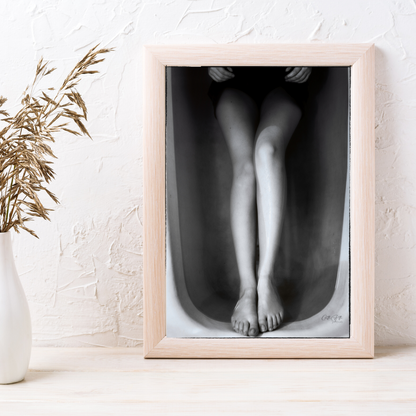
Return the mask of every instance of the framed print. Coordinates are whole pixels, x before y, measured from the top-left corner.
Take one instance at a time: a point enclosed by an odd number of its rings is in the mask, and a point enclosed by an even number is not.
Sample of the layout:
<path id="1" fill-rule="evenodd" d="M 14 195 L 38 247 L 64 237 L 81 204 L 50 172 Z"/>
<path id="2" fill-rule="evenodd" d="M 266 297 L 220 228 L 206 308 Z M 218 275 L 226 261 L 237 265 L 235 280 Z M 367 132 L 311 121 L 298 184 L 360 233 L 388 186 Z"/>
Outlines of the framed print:
<path id="1" fill-rule="evenodd" d="M 190 45 L 144 46 L 144 357 L 154 358 L 373 358 L 374 351 L 374 44 L 277 44 L 273 45 Z"/>

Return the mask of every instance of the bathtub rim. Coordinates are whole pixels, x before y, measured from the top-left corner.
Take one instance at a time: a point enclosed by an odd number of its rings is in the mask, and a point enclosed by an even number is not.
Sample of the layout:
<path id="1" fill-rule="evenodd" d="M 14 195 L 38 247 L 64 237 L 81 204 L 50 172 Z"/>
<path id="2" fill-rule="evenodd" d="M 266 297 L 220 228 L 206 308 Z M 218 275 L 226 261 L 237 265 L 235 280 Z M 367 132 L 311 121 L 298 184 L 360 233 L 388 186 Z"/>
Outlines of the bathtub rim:
<path id="1" fill-rule="evenodd" d="M 146 103 L 144 114 L 144 292 L 143 300 L 144 320 L 144 357 L 149 358 L 372 358 L 374 354 L 374 180 L 374 74 L 375 49 L 374 44 L 277 44 L 269 45 L 144 45 L 144 99 Z M 233 338 L 212 339 L 166 338 L 166 292 L 165 155 L 165 66 L 233 66 L 245 65 L 320 66 L 351 66 L 351 158 L 350 163 L 351 283 L 350 338 L 326 339 L 260 338 L 252 339 Z"/>

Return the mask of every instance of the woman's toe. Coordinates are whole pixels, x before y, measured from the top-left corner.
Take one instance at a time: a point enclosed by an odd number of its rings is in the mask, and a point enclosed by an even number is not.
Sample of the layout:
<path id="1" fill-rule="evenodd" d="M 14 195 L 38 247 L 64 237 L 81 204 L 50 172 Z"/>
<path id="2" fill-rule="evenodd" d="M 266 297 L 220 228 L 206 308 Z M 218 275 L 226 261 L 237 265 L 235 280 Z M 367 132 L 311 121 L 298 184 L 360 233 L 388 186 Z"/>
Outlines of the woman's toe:
<path id="1" fill-rule="evenodd" d="M 271 331 L 273 330 L 273 320 L 271 315 L 269 315 L 267 316 L 268 330 Z"/>
<path id="2" fill-rule="evenodd" d="M 248 322 L 244 322 L 243 327 L 243 335 L 247 336 L 248 334 L 249 324 Z"/>
<path id="3" fill-rule="evenodd" d="M 259 327 L 261 332 L 266 332 L 267 330 L 267 323 L 265 319 L 260 319 L 258 323 L 259 323 Z"/>
<path id="4" fill-rule="evenodd" d="M 274 315 L 272 316 L 273 330 L 276 330 L 278 326 L 278 319 L 276 315 Z"/>
<path id="5" fill-rule="evenodd" d="M 250 323 L 250 325 L 248 333 L 249 336 L 257 336 L 259 332 L 259 330 L 256 324 L 257 323 Z"/>

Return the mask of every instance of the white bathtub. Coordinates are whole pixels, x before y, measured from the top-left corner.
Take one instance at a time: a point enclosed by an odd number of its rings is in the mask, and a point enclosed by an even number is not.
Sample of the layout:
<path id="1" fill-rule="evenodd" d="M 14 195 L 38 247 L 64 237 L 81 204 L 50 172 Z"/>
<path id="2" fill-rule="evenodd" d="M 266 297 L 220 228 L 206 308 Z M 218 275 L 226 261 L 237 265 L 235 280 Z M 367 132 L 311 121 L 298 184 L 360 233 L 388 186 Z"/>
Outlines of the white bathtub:
<path id="1" fill-rule="evenodd" d="M 181 130 L 181 140 L 184 136 L 184 125 L 178 126 L 172 110 L 172 76 L 169 72 L 167 87 L 168 94 L 167 135 L 167 228 L 166 267 L 167 337 L 242 337 L 232 330 L 229 320 L 232 300 L 213 295 L 209 281 L 201 276 L 205 273 L 203 259 L 208 257 L 202 238 L 203 228 L 200 224 L 201 218 L 196 209 L 187 209 L 188 218 L 181 218 L 180 205 L 181 193 L 178 189 L 178 177 L 182 182 L 182 198 L 184 191 L 188 198 L 198 198 L 198 183 L 192 181 L 197 174 L 192 171 L 186 161 L 195 154 L 193 148 L 175 145 L 175 132 Z M 332 238 L 334 242 L 333 250 L 323 243 L 331 259 L 325 264 L 326 259 L 325 255 L 316 254 L 304 260 L 315 266 L 311 267 L 311 279 L 306 283 L 310 289 L 295 301 L 301 304 L 298 309 L 304 311 L 288 321 L 276 331 L 264 333 L 260 337 L 349 337 L 349 169 L 347 161 L 342 186 L 342 202 L 335 183 L 327 187 L 338 194 L 338 208 L 324 213 L 318 202 L 314 203 L 316 212 L 322 212 L 320 220 L 324 225 L 326 216 L 335 224 L 332 228 L 326 227 L 326 231 L 316 234 L 323 239 Z M 326 87 L 329 92 L 339 73 L 330 71 L 322 88 L 324 95 Z M 190 153 L 185 156 L 179 154 L 179 159 L 183 162 L 178 163 L 178 151 Z M 321 193 L 330 201 L 330 191 Z M 338 189 L 342 180 L 342 174 L 338 174 Z M 321 278 L 320 271 L 324 271 L 329 277 Z M 203 103 L 205 107 L 200 111 L 206 111 L 209 104 Z M 330 157 L 322 162 L 331 164 Z M 190 206 L 201 206 L 196 203 L 189 202 Z M 213 127 L 215 121 L 211 120 L 208 124 Z M 195 142 L 192 137 L 188 143 Z M 191 105 L 187 111 L 193 111 Z M 316 181 L 320 180 L 317 172 Z M 318 294 L 324 293 L 325 297 Z"/>

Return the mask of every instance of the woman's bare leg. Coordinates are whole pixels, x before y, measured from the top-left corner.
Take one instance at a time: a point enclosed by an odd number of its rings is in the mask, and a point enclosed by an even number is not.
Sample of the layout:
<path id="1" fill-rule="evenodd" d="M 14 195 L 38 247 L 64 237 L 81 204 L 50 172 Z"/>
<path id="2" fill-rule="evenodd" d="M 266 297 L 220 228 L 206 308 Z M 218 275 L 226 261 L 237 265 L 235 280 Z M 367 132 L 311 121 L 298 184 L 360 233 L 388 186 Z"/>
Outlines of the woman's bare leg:
<path id="1" fill-rule="evenodd" d="M 255 268 L 256 222 L 256 184 L 253 155 L 254 151 L 254 141 L 258 118 L 257 106 L 250 97 L 240 90 L 232 89 L 225 89 L 221 96 L 216 109 L 216 114 L 230 152 L 233 168 L 233 181 L 231 193 L 231 226 L 240 280 L 240 298 L 236 305 L 231 321 L 234 330 L 243 335 L 257 336 L 259 332 L 257 313 L 257 294 Z"/>
<path id="2" fill-rule="evenodd" d="M 275 287 L 273 272 L 280 239 L 286 194 L 286 183 L 284 159 L 286 147 L 301 117 L 301 111 L 285 91 L 279 88 L 270 93 L 265 99 L 262 105 L 259 124 L 256 135 L 257 139 L 255 147 L 255 160 L 257 184 L 257 198 L 260 250 L 260 259 L 258 273 L 258 321 L 261 332 L 273 331 L 280 325 L 283 319 L 283 309 L 280 297 Z"/>

